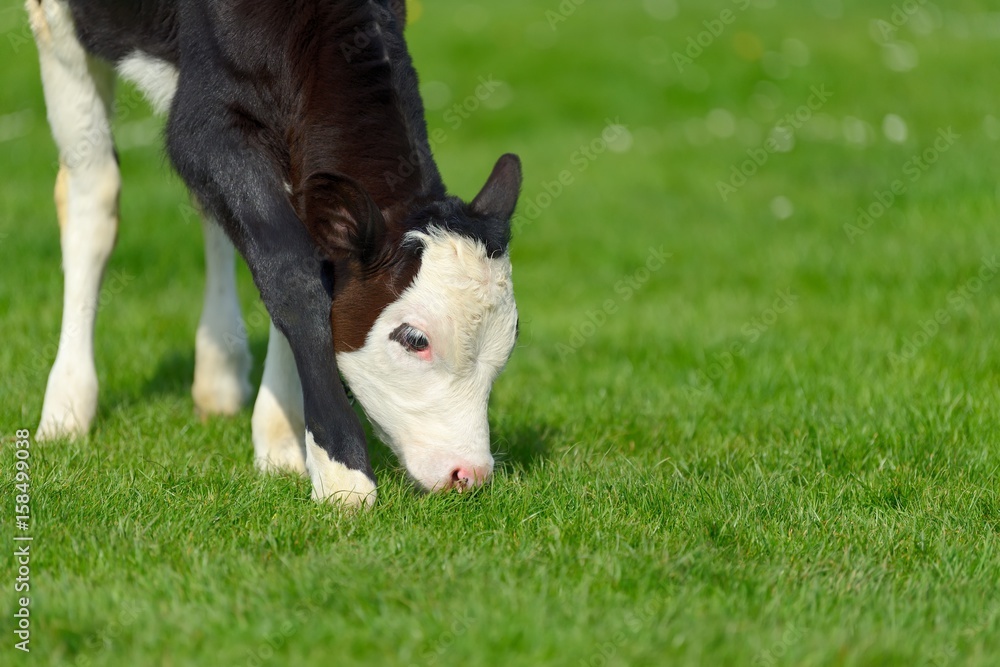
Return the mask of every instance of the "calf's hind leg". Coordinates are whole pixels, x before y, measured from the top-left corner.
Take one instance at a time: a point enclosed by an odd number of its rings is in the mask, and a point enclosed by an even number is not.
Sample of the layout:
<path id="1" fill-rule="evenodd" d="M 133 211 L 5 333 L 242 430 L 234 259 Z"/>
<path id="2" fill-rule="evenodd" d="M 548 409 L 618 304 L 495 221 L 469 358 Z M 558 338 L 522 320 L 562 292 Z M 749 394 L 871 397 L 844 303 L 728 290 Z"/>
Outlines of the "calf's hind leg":
<path id="1" fill-rule="evenodd" d="M 93 352 L 93 333 L 102 277 L 117 235 L 120 176 L 110 128 L 110 112 L 113 95 L 113 72 L 107 64 L 88 57 L 77 40 L 69 9 L 62 3 L 47 0 L 27 3 L 39 53 L 41 74 L 50 127 L 59 151 L 60 164 L 55 193 L 63 259 L 64 285 L 63 315 L 57 356 L 49 375 L 37 437 L 41 439 L 86 434 L 96 412 L 98 388 Z"/>
<path id="2" fill-rule="evenodd" d="M 251 388 L 248 380 L 251 363 L 245 328 L 240 310 L 235 277 L 235 251 L 223 229 L 213 219 L 203 218 L 206 266 L 206 283 L 203 308 L 196 335 L 194 380 L 192 394 L 196 407 L 202 414 L 235 414 L 250 397 Z"/>

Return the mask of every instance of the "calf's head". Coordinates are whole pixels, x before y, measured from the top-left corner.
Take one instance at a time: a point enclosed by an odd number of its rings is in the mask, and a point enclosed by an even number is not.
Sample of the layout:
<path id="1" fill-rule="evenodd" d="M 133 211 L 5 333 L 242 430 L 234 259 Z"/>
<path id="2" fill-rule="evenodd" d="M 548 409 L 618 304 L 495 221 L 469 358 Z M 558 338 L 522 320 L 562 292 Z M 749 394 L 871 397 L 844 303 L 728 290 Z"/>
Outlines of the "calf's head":
<path id="1" fill-rule="evenodd" d="M 305 221 L 314 239 L 333 262 L 332 334 L 339 369 L 380 436 L 394 451 L 413 479 L 426 490 L 467 489 L 484 483 L 494 471 L 486 409 L 492 384 L 506 363 L 515 345 L 518 323 L 508 249 L 511 221 L 521 181 L 520 162 L 513 154 L 501 157 L 480 193 L 468 205 L 451 196 L 422 205 L 397 224 L 389 225 L 362 188 L 332 176 L 317 184 L 326 194 L 303 203 Z"/>

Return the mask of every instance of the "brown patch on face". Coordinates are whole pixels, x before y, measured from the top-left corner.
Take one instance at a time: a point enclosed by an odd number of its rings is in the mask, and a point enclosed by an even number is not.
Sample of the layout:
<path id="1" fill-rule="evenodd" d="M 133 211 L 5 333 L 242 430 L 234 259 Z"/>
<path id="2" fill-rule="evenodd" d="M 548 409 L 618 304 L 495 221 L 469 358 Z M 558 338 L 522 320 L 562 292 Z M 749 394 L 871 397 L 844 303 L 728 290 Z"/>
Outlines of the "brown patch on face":
<path id="1" fill-rule="evenodd" d="M 408 253 L 385 268 L 371 275 L 365 275 L 358 263 L 352 259 L 335 263 L 333 303 L 331 309 L 331 324 L 335 353 L 354 351 L 364 346 L 368 333 L 384 309 L 398 298 L 413 281 L 420 267 L 421 259 L 419 255 Z"/>

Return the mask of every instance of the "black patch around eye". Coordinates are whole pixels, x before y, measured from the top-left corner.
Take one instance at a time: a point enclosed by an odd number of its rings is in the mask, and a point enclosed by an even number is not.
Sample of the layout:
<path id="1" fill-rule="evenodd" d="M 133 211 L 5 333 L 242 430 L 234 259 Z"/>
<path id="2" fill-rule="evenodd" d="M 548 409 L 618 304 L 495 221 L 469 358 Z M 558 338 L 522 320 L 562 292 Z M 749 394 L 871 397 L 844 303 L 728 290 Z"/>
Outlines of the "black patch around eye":
<path id="1" fill-rule="evenodd" d="M 389 338 L 398 343 L 411 352 L 419 352 L 427 349 L 430 344 L 425 334 L 413 327 L 407 323 L 400 324 L 390 335 Z"/>

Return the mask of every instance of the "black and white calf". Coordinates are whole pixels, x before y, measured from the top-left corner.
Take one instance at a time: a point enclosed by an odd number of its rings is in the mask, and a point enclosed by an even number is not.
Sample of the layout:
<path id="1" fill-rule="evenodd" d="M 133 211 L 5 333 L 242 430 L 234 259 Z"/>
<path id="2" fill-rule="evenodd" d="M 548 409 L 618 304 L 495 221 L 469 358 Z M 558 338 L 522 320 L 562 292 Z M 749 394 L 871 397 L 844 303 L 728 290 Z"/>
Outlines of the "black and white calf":
<path id="1" fill-rule="evenodd" d="M 429 149 L 416 77 L 403 39 L 405 6 L 384 0 L 26 0 L 39 52 L 49 122 L 61 155 L 56 191 L 65 277 L 64 312 L 58 354 L 49 377 L 39 429 L 41 438 L 86 433 L 95 414 L 98 388 L 93 358 L 93 325 L 103 270 L 116 239 L 120 175 L 110 129 L 115 74 L 137 83 L 157 110 L 168 114 L 166 144 L 169 157 L 203 211 L 208 273 L 204 307 L 196 337 L 195 404 L 206 413 L 233 413 L 249 396 L 247 351 L 230 347 L 242 325 L 235 289 L 233 244 L 246 261 L 272 320 L 264 373 L 252 420 L 256 464 L 261 470 L 288 469 L 310 475 L 316 499 L 338 499 L 350 505 L 373 504 L 376 490 L 363 430 L 339 381 L 342 373 L 376 428 L 420 486 L 430 490 L 481 485 L 493 472 L 486 408 L 491 387 L 515 346 L 517 322 L 508 249 L 510 222 L 522 179 L 516 156 L 501 156 L 480 193 L 469 204 L 447 195 Z"/>

